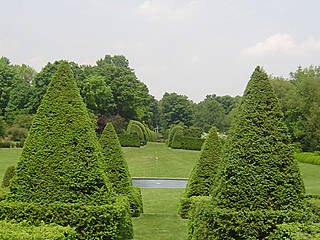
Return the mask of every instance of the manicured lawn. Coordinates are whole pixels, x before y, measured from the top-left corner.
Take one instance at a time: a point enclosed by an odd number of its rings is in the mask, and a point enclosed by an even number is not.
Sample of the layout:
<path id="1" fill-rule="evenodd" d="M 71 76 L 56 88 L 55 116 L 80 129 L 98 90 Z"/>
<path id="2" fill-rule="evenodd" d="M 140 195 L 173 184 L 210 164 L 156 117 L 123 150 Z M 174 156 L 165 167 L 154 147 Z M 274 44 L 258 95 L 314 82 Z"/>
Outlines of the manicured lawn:
<path id="1" fill-rule="evenodd" d="M 129 166 L 130 172 L 132 177 L 163 177 L 184 178 L 188 178 L 193 166 L 194 162 L 198 157 L 200 152 L 198 151 L 175 149 L 170 149 L 163 143 L 148 143 L 147 145 L 139 148 L 124 148 L 125 156 Z"/>
<path id="2" fill-rule="evenodd" d="M 2 183 L 2 179 L 6 169 L 8 166 L 15 165 L 18 160 L 21 153 L 21 149 L 19 148 L 10 148 L 12 149 L 6 148 L 0 148 L 0 180 Z"/>
<path id="3" fill-rule="evenodd" d="M 182 219 L 177 216 L 177 206 L 181 192 L 184 190 L 182 189 L 142 189 L 143 202 L 144 206 L 144 213 L 142 216 L 133 219 L 135 240 L 181 240 L 185 239 L 185 236 L 187 228 L 187 221 Z"/>
<path id="4" fill-rule="evenodd" d="M 299 163 L 300 170 L 303 178 L 306 190 L 306 193 L 311 194 L 316 194 L 320 195 L 320 165 L 315 165 L 304 163 Z"/>

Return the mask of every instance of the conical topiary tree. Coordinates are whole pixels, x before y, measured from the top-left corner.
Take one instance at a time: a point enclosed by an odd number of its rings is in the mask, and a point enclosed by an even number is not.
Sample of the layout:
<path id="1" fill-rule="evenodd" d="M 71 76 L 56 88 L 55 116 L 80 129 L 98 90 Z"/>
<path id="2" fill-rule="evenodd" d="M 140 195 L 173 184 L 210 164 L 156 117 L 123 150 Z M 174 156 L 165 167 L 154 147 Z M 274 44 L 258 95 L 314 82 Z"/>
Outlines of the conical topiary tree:
<path id="1" fill-rule="evenodd" d="M 19 221 L 26 220 L 32 223 L 37 223 L 41 221 L 63 225 L 69 225 L 76 228 L 77 234 L 77 239 L 125 239 L 132 238 L 132 223 L 129 217 L 127 202 L 124 198 L 116 196 L 106 175 L 102 170 L 102 154 L 100 145 L 91 124 L 87 110 L 81 97 L 68 62 L 62 61 L 52 79 L 34 118 L 33 122 L 23 148 L 22 153 L 17 165 L 16 173 L 12 179 L 6 201 L 1 201 L 1 209 L 7 209 L 0 213 L 2 217 Z"/>
<path id="2" fill-rule="evenodd" d="M 126 160 L 124 158 L 121 146 L 118 138 L 112 123 L 107 123 L 100 137 L 100 143 L 102 147 L 103 158 L 102 165 L 102 169 L 107 175 L 116 193 L 123 195 L 127 195 L 129 200 L 131 211 L 132 216 L 138 216 L 142 211 L 142 201 L 141 196 L 140 189 L 132 187 L 132 183 L 131 178 Z"/>
<path id="3" fill-rule="evenodd" d="M 100 169 L 101 156 L 101 150 L 94 131 L 92 128 L 88 114 L 77 87 L 71 70 L 67 62 L 62 62 L 59 66 L 38 109 L 23 148 L 22 153 L 17 165 L 16 175 L 12 180 L 10 187 L 10 198 L 16 200 L 27 202 L 53 202 L 57 201 L 66 202 L 108 202 L 108 199 L 111 194 L 111 187 L 107 179 Z"/>
<path id="4" fill-rule="evenodd" d="M 221 144 L 215 127 L 213 125 L 202 147 L 199 159 L 197 160 L 189 178 L 187 186 L 185 192 L 182 196 L 180 200 L 179 213 L 183 218 L 187 217 L 190 205 L 190 198 L 194 196 L 209 196 L 212 188 L 214 184 L 215 176 L 220 163 L 221 148 Z"/>
<path id="5" fill-rule="evenodd" d="M 267 75 L 261 68 L 257 67 L 252 75 L 233 120 L 224 147 L 221 170 L 217 175 L 217 184 L 213 191 L 212 204 L 204 203 L 200 204 L 195 203 L 190 216 L 189 239 L 265 239 L 276 226 L 284 221 L 294 221 L 298 220 L 303 207 L 304 185 L 296 162 L 293 156 L 293 152 L 287 130 L 282 120 L 283 116 Z"/>
<path id="6" fill-rule="evenodd" d="M 305 190 L 303 182 L 296 162 L 293 155 L 293 151 L 287 129 L 282 119 L 283 115 L 280 109 L 279 104 L 272 87 L 265 72 L 258 66 L 253 73 L 245 91 L 243 98 L 234 117 L 226 142 L 223 160 L 225 166 L 221 174 L 221 179 L 215 193 L 217 205 L 230 208 L 254 210 L 255 209 L 271 209 L 275 210 L 288 209 L 301 206 Z"/>
<path id="7" fill-rule="evenodd" d="M 199 159 L 198 159 L 194 168 L 191 173 L 185 192 L 187 197 L 198 196 L 209 196 L 210 191 L 214 183 L 214 178 L 217 172 L 220 163 L 221 145 L 217 132 L 215 127 L 213 126 L 210 130 L 208 135 L 202 147 Z"/>

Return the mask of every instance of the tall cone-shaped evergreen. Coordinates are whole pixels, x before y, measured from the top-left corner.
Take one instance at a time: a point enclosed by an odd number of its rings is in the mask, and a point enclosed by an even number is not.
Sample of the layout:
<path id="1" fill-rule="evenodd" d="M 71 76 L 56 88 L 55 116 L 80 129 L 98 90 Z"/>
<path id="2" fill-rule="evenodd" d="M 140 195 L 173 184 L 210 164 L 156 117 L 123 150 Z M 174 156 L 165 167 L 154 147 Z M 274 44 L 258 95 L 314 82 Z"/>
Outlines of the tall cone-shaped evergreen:
<path id="1" fill-rule="evenodd" d="M 100 143 L 102 147 L 103 158 L 102 165 L 102 169 L 107 175 L 113 187 L 114 191 L 118 194 L 120 194 L 128 196 L 130 208 L 131 215 L 136 216 L 140 215 L 143 211 L 142 200 L 140 189 L 132 187 L 131 177 L 129 172 L 127 163 L 123 155 L 122 149 L 119 140 L 112 123 L 107 123 L 100 137 Z"/>
<path id="2" fill-rule="evenodd" d="M 100 166 L 101 162 L 101 149 L 90 121 L 85 104 L 83 102 L 68 63 L 64 60 L 59 66 L 38 109 L 23 148 L 22 153 L 17 165 L 16 173 L 10 186 L 9 200 L 13 200 L 27 202 L 54 202 L 58 201 L 72 203 L 106 203 L 112 194 L 112 188 L 106 176 L 102 171 Z"/>
<path id="3" fill-rule="evenodd" d="M 231 208 L 235 210 L 256 210 L 260 209 L 279 210 L 283 210 L 301 207 L 304 193 L 304 185 L 296 162 L 293 155 L 293 148 L 291 147 L 287 129 L 282 120 L 283 115 L 280 109 L 279 104 L 272 87 L 265 72 L 258 66 L 253 73 L 245 91 L 244 95 L 235 115 L 224 147 L 223 168 L 219 175 L 219 183 L 213 194 L 213 200 L 216 205 L 221 208 Z"/>
<path id="4" fill-rule="evenodd" d="M 100 143 L 102 147 L 103 157 L 102 165 L 102 169 L 106 172 L 109 179 L 113 187 L 118 194 L 125 194 L 128 188 L 132 187 L 131 177 L 129 172 L 127 163 L 124 159 L 121 146 L 114 128 L 112 123 L 107 123 L 100 137 Z"/>
<path id="5" fill-rule="evenodd" d="M 189 198 L 193 196 L 209 196 L 210 191 L 214 183 L 214 179 L 218 169 L 220 162 L 221 148 L 221 144 L 215 127 L 213 126 L 210 130 L 208 135 L 202 147 L 199 159 L 198 159 L 194 168 L 191 173 L 186 189 L 186 196 Z"/>

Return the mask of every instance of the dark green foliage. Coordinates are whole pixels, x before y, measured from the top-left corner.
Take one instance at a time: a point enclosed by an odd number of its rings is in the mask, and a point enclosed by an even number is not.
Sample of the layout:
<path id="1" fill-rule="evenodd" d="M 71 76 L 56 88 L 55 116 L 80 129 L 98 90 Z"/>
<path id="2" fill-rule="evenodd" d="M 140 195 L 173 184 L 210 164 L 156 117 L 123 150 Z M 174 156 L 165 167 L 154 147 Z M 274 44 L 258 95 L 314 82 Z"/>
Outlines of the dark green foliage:
<path id="1" fill-rule="evenodd" d="M 6 125 L 4 119 L 3 121 L 3 117 L 0 116 L 0 138 L 3 138 L 5 135 L 6 129 Z"/>
<path id="2" fill-rule="evenodd" d="M 204 131 L 203 130 L 201 127 L 192 127 L 188 128 L 185 128 L 183 131 L 183 135 L 189 137 L 194 137 L 201 138 Z"/>
<path id="3" fill-rule="evenodd" d="M 74 203 L 65 203 L 57 202 L 46 204 L 15 202 L 0 201 L 0 220 L 11 220 L 13 219 L 18 222 L 26 221 L 32 224 L 36 225 L 42 222 L 46 224 L 54 223 L 63 226 L 70 226 L 76 229 L 76 239 L 81 239 L 85 240 L 90 239 L 132 239 L 133 231 L 130 216 L 127 209 L 127 200 L 119 197 L 118 199 L 111 204 L 101 205 L 97 206 Z"/>
<path id="4" fill-rule="evenodd" d="M 178 213 L 181 217 L 185 219 L 186 218 L 188 218 L 189 210 L 191 203 L 191 198 L 187 197 L 185 193 L 186 192 L 183 192 L 180 197 L 178 208 Z"/>
<path id="5" fill-rule="evenodd" d="M 190 127 L 193 119 L 193 101 L 189 100 L 187 96 L 176 94 L 178 93 L 167 93 L 167 91 L 159 102 L 160 124 L 162 130 L 166 129 L 175 124 L 182 124 Z"/>
<path id="6" fill-rule="evenodd" d="M 112 123 L 107 123 L 105 128 L 100 137 L 100 143 L 102 147 L 103 158 L 102 165 L 102 169 L 107 175 L 111 183 L 114 190 L 117 194 L 126 195 L 129 199 L 131 211 L 135 216 L 140 214 L 139 210 L 142 210 L 142 204 L 140 207 L 139 203 L 143 204 L 142 203 L 141 199 L 139 200 L 137 195 L 132 186 L 131 178 L 126 160 L 124 158 L 120 143 L 117 136 Z"/>
<path id="7" fill-rule="evenodd" d="M 101 154 L 101 149 L 93 129 L 85 106 L 81 98 L 68 63 L 62 62 L 52 80 L 38 110 L 31 127 L 20 158 L 18 162 L 16 174 L 11 183 L 10 190 L 9 199 L 14 201 L 37 202 L 52 202 L 57 201 L 68 202 L 107 203 L 108 199 L 111 195 L 111 188 L 106 177 L 102 172 L 100 168 Z"/>
<path id="8" fill-rule="evenodd" d="M 223 160 L 225 165 L 223 170 L 222 170 L 218 186 L 214 194 L 217 206 L 226 208 L 254 210 L 259 209 L 267 209 L 280 210 L 296 208 L 301 206 L 304 193 L 304 187 L 298 167 L 293 155 L 293 149 L 290 144 L 290 140 L 285 126 L 282 120 L 282 115 L 277 98 L 275 96 L 267 75 L 260 67 L 257 67 L 252 75 L 248 84 L 241 102 L 235 115 L 225 144 Z"/>
<path id="9" fill-rule="evenodd" d="M 196 196 L 209 196 L 211 192 L 212 187 L 215 182 L 215 178 L 220 164 L 221 147 L 220 141 L 215 127 L 213 126 L 210 130 L 208 135 L 202 147 L 199 159 L 197 160 L 189 178 L 185 193 L 180 200 L 179 213 L 185 219 L 189 210 L 190 204 L 189 198 Z"/>
<path id="10" fill-rule="evenodd" d="M 252 75 L 240 104 L 234 116 L 225 144 L 221 164 L 212 193 L 212 203 L 200 203 L 195 205 L 189 217 L 191 222 L 189 230 L 189 239 L 264 239 L 273 231 L 276 225 L 286 222 L 305 221 L 310 217 L 303 207 L 304 187 L 298 167 L 293 155 L 293 151 L 288 134 L 287 129 L 282 120 L 282 115 L 277 98 L 275 96 L 267 75 L 261 68 L 257 67 Z"/>
<path id="11" fill-rule="evenodd" d="M 71 240 L 76 239 L 76 234 L 74 230 L 70 227 L 64 227 L 57 225 L 47 225 L 41 224 L 38 226 L 29 225 L 29 224 L 25 222 L 17 223 L 13 221 L 10 222 L 2 221 L 0 223 L 0 239 L 7 240 L 13 239 L 26 240 Z"/>
<path id="12" fill-rule="evenodd" d="M 226 208 L 216 208 L 209 197 L 193 197 L 192 200 L 189 215 L 188 240 L 206 240 L 235 239 L 239 240 L 256 239 L 266 239 L 271 233 L 277 229 L 277 225 L 284 223 L 297 222 L 301 222 L 310 223 L 312 220 L 312 215 L 311 211 L 306 209 L 294 210 L 291 209 L 287 210 L 279 210 L 263 209 L 251 211 L 236 211 Z"/>
<path id="13" fill-rule="evenodd" d="M 214 183 L 215 177 L 217 173 L 219 165 L 221 164 L 220 160 L 221 150 L 221 146 L 219 138 L 217 134 L 216 128 L 213 126 L 210 130 L 208 135 L 202 147 L 199 159 L 197 160 L 189 178 L 187 187 L 186 188 L 186 193 L 187 197 L 196 196 L 209 196 L 210 191 Z"/>
<path id="14" fill-rule="evenodd" d="M 0 148 L 11 148 L 15 146 L 14 142 L 10 141 L 2 141 L 4 142 L 0 142 Z"/>
<path id="15" fill-rule="evenodd" d="M 130 120 L 130 121 L 127 128 L 127 132 L 130 133 L 137 133 L 138 136 L 140 140 L 140 145 L 145 145 L 147 142 L 147 133 L 145 127 L 140 122 L 132 120 Z"/>
<path id="16" fill-rule="evenodd" d="M 8 187 L 10 184 L 11 179 L 12 179 L 15 174 L 16 169 L 15 166 L 9 166 L 6 170 L 4 176 L 3 175 L 2 185 L 0 186 L 4 187 Z"/>
<path id="17" fill-rule="evenodd" d="M 168 145 L 170 148 L 173 140 L 174 134 L 175 136 L 176 131 L 182 130 L 184 129 L 183 126 L 179 125 L 174 125 L 170 128 L 168 136 Z"/>
<path id="18" fill-rule="evenodd" d="M 136 132 L 132 132 L 134 133 L 126 133 L 118 134 L 119 140 L 122 147 L 140 147 L 140 140 Z"/>
<path id="19" fill-rule="evenodd" d="M 176 133 L 173 139 L 171 146 L 173 149 L 177 149 L 196 150 L 201 150 L 201 148 L 205 140 L 206 139 L 191 137 L 186 137 L 182 135 Z"/>

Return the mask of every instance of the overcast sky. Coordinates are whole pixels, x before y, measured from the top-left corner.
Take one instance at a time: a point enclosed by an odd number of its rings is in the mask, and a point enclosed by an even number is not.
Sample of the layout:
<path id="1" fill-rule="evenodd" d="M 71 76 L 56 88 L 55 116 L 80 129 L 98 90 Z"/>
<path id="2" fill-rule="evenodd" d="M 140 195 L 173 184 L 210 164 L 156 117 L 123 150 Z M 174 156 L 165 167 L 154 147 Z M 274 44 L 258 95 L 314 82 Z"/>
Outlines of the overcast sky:
<path id="1" fill-rule="evenodd" d="M 125 55 L 138 78 L 148 86 L 151 94 L 160 99 L 165 92 L 175 92 L 186 95 L 195 102 L 201 101 L 207 94 L 228 95 L 242 95 L 249 78 L 256 65 L 262 65 L 268 74 L 287 76 L 289 72 L 297 70 L 297 66 L 319 65 L 320 51 L 320 0 L 219 0 L 58 0 L 0 0 L 0 55 L 8 57 L 13 64 L 25 63 L 39 71 L 47 62 L 62 59 L 72 60 L 79 64 L 93 64 L 106 54 Z"/>

